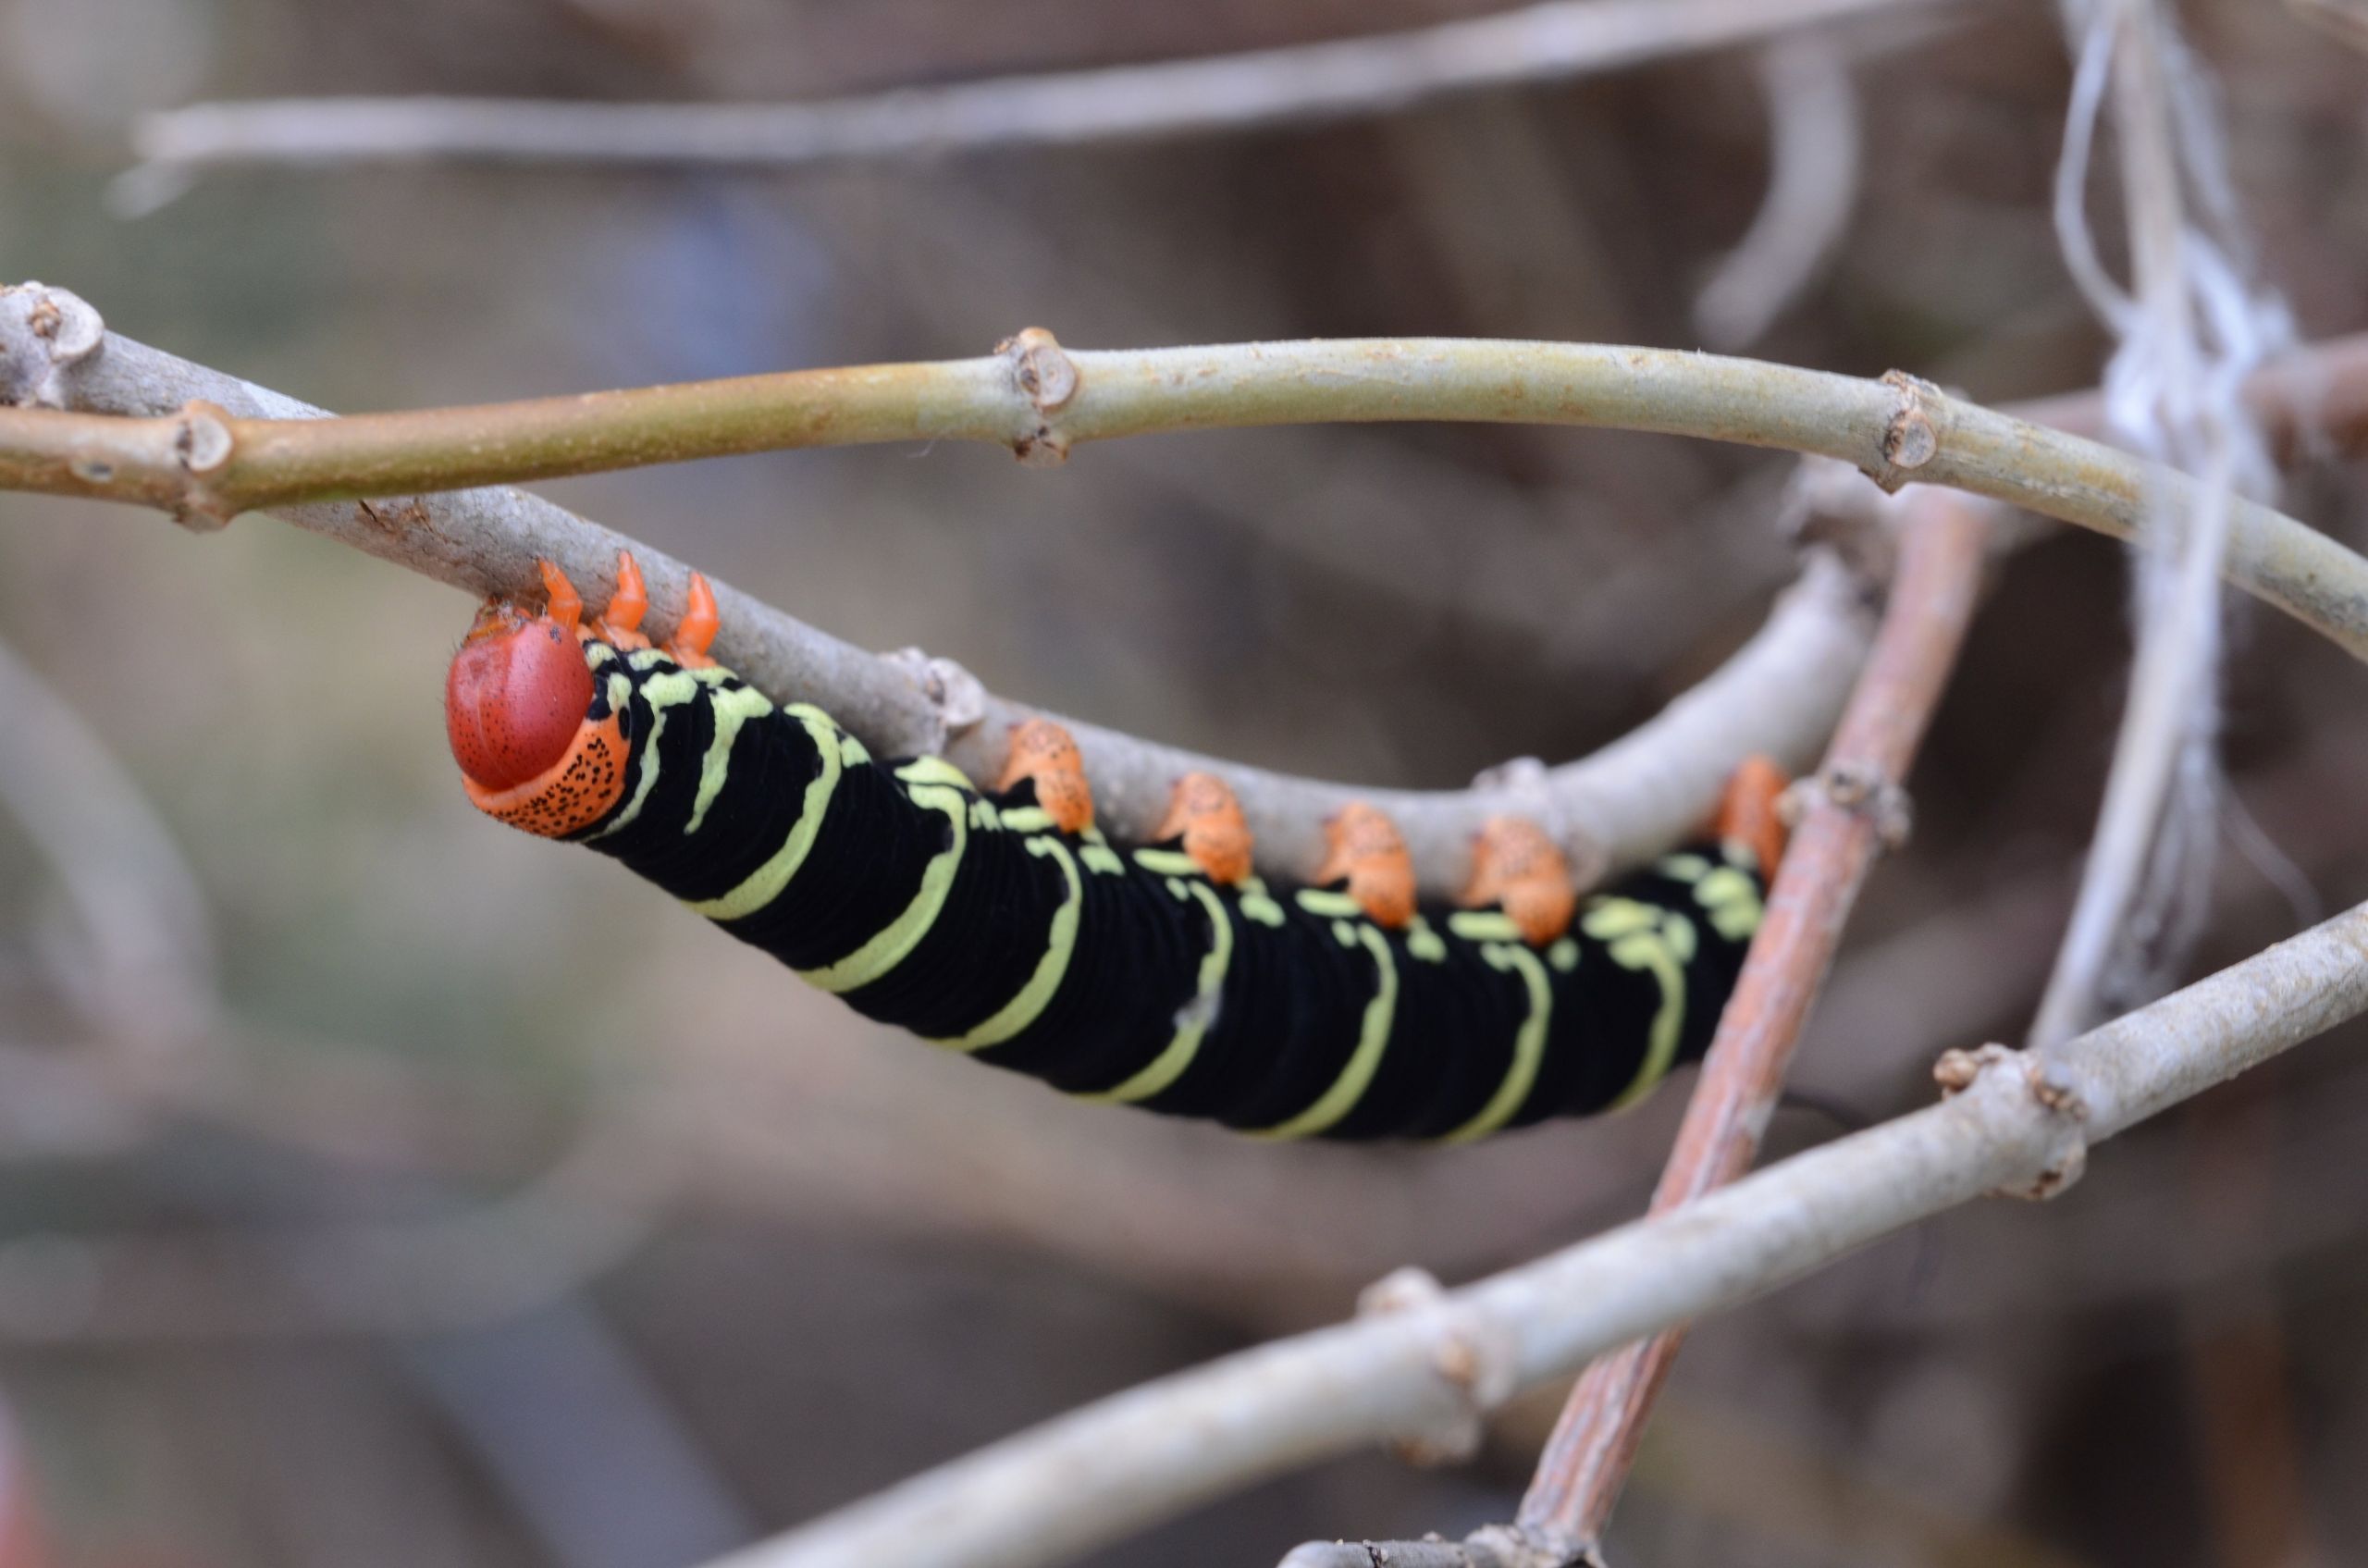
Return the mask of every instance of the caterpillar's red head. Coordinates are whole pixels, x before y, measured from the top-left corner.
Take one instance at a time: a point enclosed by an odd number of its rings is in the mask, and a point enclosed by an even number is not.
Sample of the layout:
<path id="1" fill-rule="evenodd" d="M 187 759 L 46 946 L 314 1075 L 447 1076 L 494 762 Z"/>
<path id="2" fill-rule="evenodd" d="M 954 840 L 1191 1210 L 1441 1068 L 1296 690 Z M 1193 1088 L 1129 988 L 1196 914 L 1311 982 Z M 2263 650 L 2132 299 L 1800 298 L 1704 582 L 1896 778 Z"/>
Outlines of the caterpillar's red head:
<path id="1" fill-rule="evenodd" d="M 547 562 L 541 564 L 550 602 L 537 613 L 505 599 L 483 608 L 449 669 L 446 698 L 448 737 L 472 802 L 490 814 L 531 832 L 556 837 L 587 825 L 612 806 L 623 788 L 625 747 L 616 716 L 588 721 L 595 685 L 577 634 L 582 601 L 559 569 Z"/>
<path id="2" fill-rule="evenodd" d="M 500 601 L 485 607 L 452 662 L 448 676 L 446 701 L 448 735 L 455 759 L 469 781 L 489 790 L 504 790 L 531 780 L 560 759 L 572 742 L 593 697 L 593 681 L 576 636 L 547 615 L 526 615 L 514 605 Z"/>

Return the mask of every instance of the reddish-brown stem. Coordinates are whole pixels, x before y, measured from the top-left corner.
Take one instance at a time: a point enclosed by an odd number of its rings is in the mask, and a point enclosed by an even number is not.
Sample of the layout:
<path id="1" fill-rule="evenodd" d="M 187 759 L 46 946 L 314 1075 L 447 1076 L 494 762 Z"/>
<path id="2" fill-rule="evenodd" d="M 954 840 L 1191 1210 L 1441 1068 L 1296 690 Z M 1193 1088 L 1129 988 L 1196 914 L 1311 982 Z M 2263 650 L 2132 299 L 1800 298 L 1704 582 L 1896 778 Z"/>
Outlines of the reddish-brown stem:
<path id="1" fill-rule="evenodd" d="M 1650 1208 L 1655 1215 L 1683 1205 L 1746 1172 L 1781 1092 L 1793 1050 L 1833 957 L 1844 923 L 1884 840 L 1901 825 L 1905 799 L 1897 793 L 1962 644 L 1979 589 L 1988 526 L 1987 507 L 1945 491 L 1919 489 L 1906 501 L 1898 574 L 1877 640 L 1819 776 L 1804 793 L 1807 805 L 1770 893 L 1764 920 L 1706 1061 Z M 1555 1561 L 1572 1561 L 1591 1553 L 1632 1465 L 1641 1433 L 1684 1337 L 1679 1328 L 1603 1355 L 1584 1371 L 1544 1451 L 1518 1518 L 1519 1534 Z"/>

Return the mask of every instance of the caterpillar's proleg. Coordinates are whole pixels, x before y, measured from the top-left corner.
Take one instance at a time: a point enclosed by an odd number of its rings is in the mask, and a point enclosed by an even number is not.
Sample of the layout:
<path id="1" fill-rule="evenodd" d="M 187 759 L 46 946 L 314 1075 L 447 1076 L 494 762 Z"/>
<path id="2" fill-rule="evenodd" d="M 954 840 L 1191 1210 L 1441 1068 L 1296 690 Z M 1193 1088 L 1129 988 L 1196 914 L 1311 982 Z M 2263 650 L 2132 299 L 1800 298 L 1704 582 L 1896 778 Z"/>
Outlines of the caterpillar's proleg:
<path id="1" fill-rule="evenodd" d="M 1092 827 L 1093 812 L 1091 790 L 1076 742 L 1060 724 L 1034 717 L 1014 727 L 1009 738 L 1006 766 L 996 786 L 998 793 L 1010 794 L 1025 784 L 1032 786 L 1035 801 L 1047 813 L 1053 825 L 1065 833 L 1079 834 Z"/>
<path id="2" fill-rule="evenodd" d="M 1475 838 L 1474 872 L 1461 901 L 1467 907 L 1500 907 L 1530 945 L 1542 947 L 1559 939 L 1571 924 L 1577 902 L 1565 855 L 1543 829 L 1528 819 L 1498 815 L 1487 820 Z"/>
<path id="3" fill-rule="evenodd" d="M 1153 843 L 1175 842 L 1214 883 L 1237 887 L 1250 877 L 1252 868 L 1252 837 L 1241 809 L 1230 787 L 1215 775 L 1201 771 L 1184 774 L 1173 787 L 1167 812 L 1153 834 Z"/>
<path id="4" fill-rule="evenodd" d="M 716 630 L 713 597 L 698 578 L 669 647 L 647 646 L 638 572 L 621 562 L 619 599 L 594 623 L 555 571 L 549 607 L 489 606 L 453 662 L 447 721 L 472 800 L 514 824 L 604 852 L 868 1015 L 1079 1095 L 1210 1118 L 1261 1135 L 1462 1140 L 1546 1117 L 1624 1105 L 1707 1044 L 1761 909 L 1761 850 L 1737 839 L 1671 856 L 1604 894 L 1575 898 L 1560 849 L 1534 824 L 1504 819 L 1481 833 L 1465 907 L 1421 903 L 1397 828 L 1371 806 L 1346 807 L 1327 827 L 1330 858 L 1316 886 L 1269 885 L 1252 870 L 1250 834 L 1229 790 L 1203 774 L 1180 781 L 1155 843 L 1114 845 L 1098 833 L 1075 742 L 1054 724 L 1022 727 L 1003 789 L 984 793 L 939 759 L 877 760 L 819 709 L 777 705 L 705 656 Z"/>
<path id="5" fill-rule="evenodd" d="M 1340 882 L 1363 915 L 1385 929 L 1396 931 L 1408 927 L 1415 914 L 1415 883 L 1411 855 L 1395 823 L 1381 810 L 1364 802 L 1353 800 L 1341 808 L 1326 824 L 1327 854 L 1314 879 L 1319 886 Z"/>
<path id="6" fill-rule="evenodd" d="M 1713 825 L 1713 835 L 1721 841 L 1742 843 L 1753 851 L 1763 881 L 1771 882 L 1790 837 L 1782 805 L 1790 783 L 1779 766 L 1770 758 L 1756 754 L 1745 758 L 1727 783 Z"/>

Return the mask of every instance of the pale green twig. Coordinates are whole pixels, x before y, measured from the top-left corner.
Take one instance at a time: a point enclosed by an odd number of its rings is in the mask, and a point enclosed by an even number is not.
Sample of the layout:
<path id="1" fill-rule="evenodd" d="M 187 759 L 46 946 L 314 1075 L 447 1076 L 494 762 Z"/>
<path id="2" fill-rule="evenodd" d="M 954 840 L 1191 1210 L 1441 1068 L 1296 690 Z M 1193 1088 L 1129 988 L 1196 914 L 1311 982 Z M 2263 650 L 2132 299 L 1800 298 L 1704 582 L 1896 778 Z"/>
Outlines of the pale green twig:
<path id="1" fill-rule="evenodd" d="M 2123 452 L 1964 401 L 1901 373 L 1874 381 L 1743 359 L 1645 348 L 1471 340 L 1348 340 L 1069 352 L 1033 328 L 983 359 L 804 371 L 507 403 L 321 419 L 255 419 L 204 404 L 158 419 L 110 421 L 40 410 L 0 410 L 0 487 L 135 501 L 215 520 L 252 509 L 563 475 L 732 453 L 900 440 L 977 439 L 1008 446 L 1026 462 L 1059 462 L 1080 443 L 1153 432 L 1275 425 L 1425 420 L 1599 426 L 1676 434 L 1825 456 L 1854 464 L 1889 489 L 1912 482 L 1948 485 L 2124 538 L 2143 534 L 2158 500 L 2184 508 L 2196 489 L 2192 479 Z M 2368 658 L 2368 562 L 2274 509 L 2238 500 L 2231 514 L 2228 579 Z"/>
<path id="2" fill-rule="evenodd" d="M 1174 779 L 1193 769 L 1221 772 L 1235 787 L 1257 835 L 1262 867 L 1302 876 L 1321 862 L 1323 819 L 1352 796 L 1374 800 L 1400 821 L 1425 887 L 1450 896 L 1468 876 L 1471 835 L 1489 814 L 1513 811 L 1540 820 L 1561 837 L 1583 878 L 1634 864 L 1665 848 L 1705 818 L 1740 758 L 1758 750 L 1801 767 L 1815 757 L 1865 648 L 1864 585 L 1830 561 L 1815 559 L 1758 634 L 1714 673 L 1634 732 L 1590 758 L 1464 791 L 1375 790 L 1276 773 L 1067 720 L 1082 745 L 1103 826 L 1122 837 L 1142 838 L 1159 820 Z M 666 624 L 689 576 L 683 562 L 519 489 L 493 488 L 355 502 L 296 502 L 272 508 L 280 518 L 480 596 L 534 589 L 537 557 L 554 561 L 598 603 L 608 592 L 617 549 L 631 547 L 647 574 L 658 624 Z M 807 625 L 757 598 L 716 583 L 724 626 L 716 655 L 776 698 L 819 702 L 882 756 L 937 751 L 980 779 L 996 776 L 1008 727 L 1033 710 L 983 692 L 949 661 L 883 659 Z M 241 420 L 327 421 L 321 410 L 105 331 L 94 310 L 67 291 L 31 285 L 0 292 L 0 397 L 88 412 L 80 426 L 109 443 L 137 421 L 88 415 L 149 415 L 200 399 Z M 15 411 L 0 408 L 0 451 Z"/>

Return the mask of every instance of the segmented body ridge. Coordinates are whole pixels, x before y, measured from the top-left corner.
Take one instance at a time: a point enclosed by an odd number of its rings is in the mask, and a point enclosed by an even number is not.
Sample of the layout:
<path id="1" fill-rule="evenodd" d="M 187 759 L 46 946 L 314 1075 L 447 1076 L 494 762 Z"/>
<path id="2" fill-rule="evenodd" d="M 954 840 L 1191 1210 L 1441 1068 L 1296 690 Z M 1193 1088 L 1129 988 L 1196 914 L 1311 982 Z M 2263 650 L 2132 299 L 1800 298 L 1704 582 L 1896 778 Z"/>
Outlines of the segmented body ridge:
<path id="1" fill-rule="evenodd" d="M 1058 826 L 1030 784 L 991 795 L 938 759 L 878 759 L 817 708 L 776 705 L 724 668 L 685 668 L 662 650 L 584 642 L 595 685 L 587 734 L 612 722 L 626 745 L 625 776 L 607 810 L 566 835 L 613 858 L 869 1016 L 1081 1096 L 1139 1105 L 1275 1137 L 1466 1139 L 1549 1117 L 1622 1105 L 1705 1048 L 1761 911 L 1758 860 L 1741 845 L 1689 848 L 1582 904 L 1562 936 L 1533 945 L 1508 913 L 1424 903 L 1402 928 L 1386 929 L 1343 890 L 1214 881 L 1192 856 L 1170 846 L 1125 846 Z"/>

